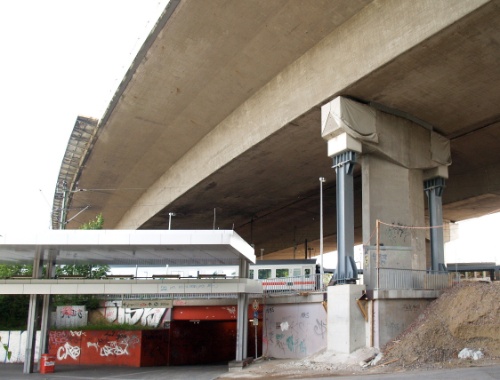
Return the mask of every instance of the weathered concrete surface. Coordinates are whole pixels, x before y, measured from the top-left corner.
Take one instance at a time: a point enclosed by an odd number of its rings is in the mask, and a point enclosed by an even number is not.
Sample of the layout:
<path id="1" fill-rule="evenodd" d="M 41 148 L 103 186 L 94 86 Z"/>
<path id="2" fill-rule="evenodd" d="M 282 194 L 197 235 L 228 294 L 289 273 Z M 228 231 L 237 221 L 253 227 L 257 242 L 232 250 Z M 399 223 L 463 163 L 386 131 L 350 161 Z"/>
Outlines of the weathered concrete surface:
<path id="1" fill-rule="evenodd" d="M 423 311 L 433 299 L 379 299 L 374 301 L 375 315 L 373 330 L 374 334 L 374 347 L 380 348 L 395 338 L 404 331 Z"/>
<path id="2" fill-rule="evenodd" d="M 166 228 L 169 210 L 176 212 L 173 228 L 234 228 L 247 240 L 268 253 L 316 239 L 318 235 L 318 177 L 325 176 L 325 236 L 332 236 L 337 228 L 327 215 L 334 215 L 334 178 L 320 133 L 319 106 L 340 93 L 380 104 L 389 110 L 423 122 L 451 140 L 453 164 L 444 198 L 444 217 L 450 219 L 477 215 L 473 200 L 483 199 L 481 204 L 489 207 L 500 198 L 500 184 L 483 178 L 484 185 L 461 188 L 470 174 L 485 166 L 492 173 L 500 164 L 494 146 L 500 135 L 498 107 L 500 100 L 499 43 L 500 6 L 498 1 L 471 0 L 467 1 L 317 1 L 304 8 L 299 0 L 257 3 L 208 1 L 201 5 L 182 0 L 161 27 L 153 33 L 151 42 L 129 74 L 102 122 L 98 136 L 78 179 L 80 188 L 116 190 L 73 193 L 72 207 L 91 204 L 93 210 L 103 211 L 107 228 Z M 480 159 L 476 158 L 477 146 L 486 147 Z M 454 207 L 461 202 L 471 202 L 468 209 Z"/>
<path id="3" fill-rule="evenodd" d="M 365 333 L 365 321 L 363 315 L 355 301 L 362 296 L 362 292 L 366 289 L 364 285 L 341 285 L 328 287 L 328 350 L 340 353 L 344 353 L 348 354 L 360 348 L 365 347 L 366 342 Z"/>

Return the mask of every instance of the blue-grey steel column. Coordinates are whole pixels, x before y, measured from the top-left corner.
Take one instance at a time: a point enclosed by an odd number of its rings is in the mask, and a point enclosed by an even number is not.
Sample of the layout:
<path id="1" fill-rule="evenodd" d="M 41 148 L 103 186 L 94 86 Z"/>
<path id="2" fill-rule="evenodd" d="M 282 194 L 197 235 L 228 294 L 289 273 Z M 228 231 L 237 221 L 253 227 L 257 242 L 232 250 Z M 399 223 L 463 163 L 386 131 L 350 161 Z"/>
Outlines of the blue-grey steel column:
<path id="1" fill-rule="evenodd" d="M 336 173 L 337 217 L 337 241 L 338 259 L 336 275 L 336 280 L 341 283 L 346 282 L 353 282 L 357 277 L 357 271 L 354 259 L 354 197 L 353 170 L 356 159 L 356 153 L 353 151 L 345 151 L 333 157 L 333 162 Z"/>
<path id="2" fill-rule="evenodd" d="M 443 226 L 442 196 L 445 185 L 445 179 L 441 177 L 437 177 L 424 181 L 424 190 L 427 195 L 430 220 L 431 260 L 432 270 L 437 271 L 446 271 L 446 267 L 444 261 L 444 243 Z"/>

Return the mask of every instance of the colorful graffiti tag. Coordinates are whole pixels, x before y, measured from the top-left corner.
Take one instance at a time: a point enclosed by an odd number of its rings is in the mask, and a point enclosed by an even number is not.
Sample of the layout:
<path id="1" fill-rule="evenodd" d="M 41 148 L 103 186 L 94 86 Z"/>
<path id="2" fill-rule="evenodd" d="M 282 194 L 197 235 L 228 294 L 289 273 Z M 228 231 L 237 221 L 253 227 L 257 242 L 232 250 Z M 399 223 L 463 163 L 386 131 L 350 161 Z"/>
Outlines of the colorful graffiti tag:
<path id="1" fill-rule="evenodd" d="M 59 364 L 107 364 L 122 365 L 139 366 L 140 356 L 141 331 L 128 331 L 51 331 L 49 337 L 49 353 L 56 355 Z"/>

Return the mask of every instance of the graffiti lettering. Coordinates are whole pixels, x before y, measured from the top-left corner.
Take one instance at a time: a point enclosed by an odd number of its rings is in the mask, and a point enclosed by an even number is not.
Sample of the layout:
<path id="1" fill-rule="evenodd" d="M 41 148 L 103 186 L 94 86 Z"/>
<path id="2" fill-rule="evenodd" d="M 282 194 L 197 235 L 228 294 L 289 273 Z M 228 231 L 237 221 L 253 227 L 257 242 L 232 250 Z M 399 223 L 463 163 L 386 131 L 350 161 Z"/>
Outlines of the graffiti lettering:
<path id="1" fill-rule="evenodd" d="M 327 329 L 326 324 L 323 320 L 316 319 L 316 324 L 314 327 L 314 332 L 318 335 L 320 335 L 323 340 L 324 338 L 324 334 L 325 334 Z"/>
<path id="2" fill-rule="evenodd" d="M 74 360 L 76 360 L 80 355 L 80 347 L 76 346 L 71 346 L 67 341 L 64 345 L 59 347 L 57 351 L 57 356 L 58 360 L 63 360 L 67 358 L 68 356 Z"/>
<path id="3" fill-rule="evenodd" d="M 67 342 L 69 338 L 66 331 L 51 331 L 49 339 L 50 344 L 56 346 L 61 345 Z"/>
<path id="4" fill-rule="evenodd" d="M 411 311 L 409 312 L 418 311 L 420 309 L 419 305 L 413 304 L 404 304 L 403 306 L 403 310 L 406 311 Z"/>
<path id="5" fill-rule="evenodd" d="M 108 356 L 113 355 L 118 356 L 125 355 L 129 355 L 128 351 L 127 350 L 128 345 L 123 346 L 123 347 L 116 342 L 109 342 L 109 345 L 103 346 L 100 351 L 100 355 L 103 356 Z"/>
<path id="6" fill-rule="evenodd" d="M 287 348 L 288 346 L 289 351 L 294 352 L 295 348 L 295 346 L 297 343 L 294 338 L 293 335 L 290 335 L 286 340 Z"/>
<path id="7" fill-rule="evenodd" d="M 126 308 L 124 309 L 120 308 L 116 313 L 116 310 L 105 309 L 104 313 L 106 318 L 109 322 L 113 322 L 118 319 L 118 323 L 124 323 L 134 325 L 139 323 L 143 326 L 154 327 L 158 327 L 167 309 L 168 308 Z"/>
<path id="8" fill-rule="evenodd" d="M 236 315 L 236 307 L 232 306 L 234 307 L 222 307 L 222 309 L 224 309 L 228 311 L 230 313 L 228 314 L 235 315 Z"/>
<path id="9" fill-rule="evenodd" d="M 65 317 L 69 318 L 73 317 L 78 316 L 78 318 L 83 318 L 83 310 L 81 309 L 75 309 L 71 306 L 64 306 L 66 307 L 62 307 L 60 312 L 61 316 L 61 318 L 65 318 Z"/>

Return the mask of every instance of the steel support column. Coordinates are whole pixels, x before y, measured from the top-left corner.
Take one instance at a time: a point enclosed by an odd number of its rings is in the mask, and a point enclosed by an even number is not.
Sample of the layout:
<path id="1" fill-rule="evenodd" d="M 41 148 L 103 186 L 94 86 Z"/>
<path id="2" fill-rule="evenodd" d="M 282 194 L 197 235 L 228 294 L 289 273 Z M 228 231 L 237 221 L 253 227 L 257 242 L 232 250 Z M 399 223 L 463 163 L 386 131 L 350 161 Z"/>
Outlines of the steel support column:
<path id="1" fill-rule="evenodd" d="M 39 350 L 39 358 L 43 354 L 48 353 L 48 334 L 50 318 L 51 298 L 53 296 L 46 294 L 41 297 L 43 297 L 41 315 L 40 341 Z M 48 261 L 47 259 L 45 278 L 50 279 L 55 278 L 55 259 L 50 256 L 54 256 L 56 254 L 49 252 L 49 256 Z"/>
<path id="2" fill-rule="evenodd" d="M 431 269 L 435 271 L 446 271 L 446 267 L 444 261 L 444 244 L 443 223 L 442 200 L 442 196 L 445 185 L 445 179 L 442 177 L 437 177 L 424 181 L 424 190 L 428 198 L 428 205 L 430 220 L 431 262 Z"/>
<path id="3" fill-rule="evenodd" d="M 354 260 L 354 198 L 353 171 L 356 158 L 356 153 L 353 151 L 345 151 L 333 157 L 333 167 L 336 171 L 337 219 L 337 240 L 338 260 L 336 274 L 336 279 L 338 283 L 353 283 L 357 278 L 357 269 Z"/>
<path id="4" fill-rule="evenodd" d="M 241 293 L 238 295 L 237 306 L 236 347 L 236 356 L 235 360 L 238 362 L 243 360 L 247 355 L 248 329 L 248 295 L 245 293 Z M 245 259 L 241 259 L 239 267 L 239 278 L 248 278 L 249 272 L 249 263 Z"/>
<path id="5" fill-rule="evenodd" d="M 30 298 L 27 325 L 27 334 L 25 354 L 25 358 L 23 368 L 23 373 L 33 373 L 34 369 L 34 359 L 37 327 L 38 307 L 38 298 L 37 294 L 31 294 Z M 42 248 L 37 248 L 33 264 L 32 278 L 40 278 L 42 263 Z"/>

